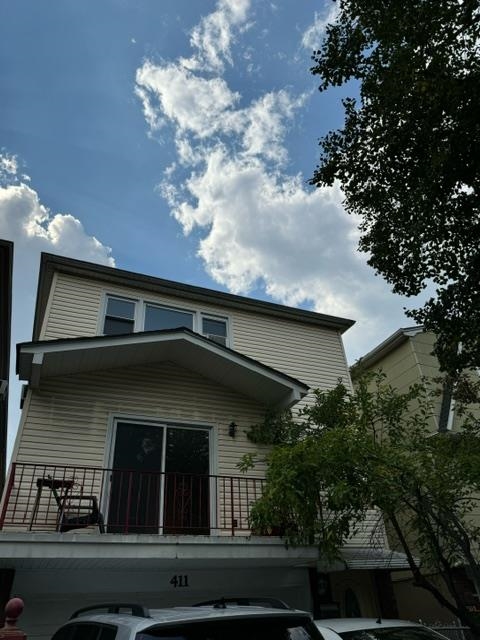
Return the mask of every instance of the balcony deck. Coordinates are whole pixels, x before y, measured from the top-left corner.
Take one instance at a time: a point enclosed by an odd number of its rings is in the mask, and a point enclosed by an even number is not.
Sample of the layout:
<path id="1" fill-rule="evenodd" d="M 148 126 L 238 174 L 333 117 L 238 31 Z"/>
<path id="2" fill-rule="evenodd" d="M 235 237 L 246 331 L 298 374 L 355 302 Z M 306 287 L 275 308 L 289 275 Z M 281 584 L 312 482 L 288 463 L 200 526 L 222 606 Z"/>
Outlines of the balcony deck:
<path id="1" fill-rule="evenodd" d="M 242 476 L 200 475 L 166 472 L 162 473 L 92 467 L 13 463 L 6 487 L 0 513 L 0 528 L 5 532 L 44 532 L 93 531 L 112 534 L 144 534 L 162 536 L 195 535 L 246 536 L 251 534 L 249 523 L 251 507 L 262 494 L 265 484 L 265 478 Z"/>

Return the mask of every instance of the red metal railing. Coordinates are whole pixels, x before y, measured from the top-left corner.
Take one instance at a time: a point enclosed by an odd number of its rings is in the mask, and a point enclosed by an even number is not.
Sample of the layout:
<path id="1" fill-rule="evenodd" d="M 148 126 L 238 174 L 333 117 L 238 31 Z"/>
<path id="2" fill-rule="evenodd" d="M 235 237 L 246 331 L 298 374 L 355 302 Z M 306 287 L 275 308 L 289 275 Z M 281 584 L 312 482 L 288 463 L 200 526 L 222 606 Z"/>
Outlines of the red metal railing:
<path id="1" fill-rule="evenodd" d="M 53 531 L 62 532 L 96 526 L 100 532 L 127 534 L 131 533 L 207 535 L 217 533 L 249 533 L 249 517 L 251 506 L 263 493 L 265 479 L 242 476 L 212 476 L 165 472 L 161 473 L 122 469 L 13 463 L 0 510 L 0 528 L 4 530 Z"/>

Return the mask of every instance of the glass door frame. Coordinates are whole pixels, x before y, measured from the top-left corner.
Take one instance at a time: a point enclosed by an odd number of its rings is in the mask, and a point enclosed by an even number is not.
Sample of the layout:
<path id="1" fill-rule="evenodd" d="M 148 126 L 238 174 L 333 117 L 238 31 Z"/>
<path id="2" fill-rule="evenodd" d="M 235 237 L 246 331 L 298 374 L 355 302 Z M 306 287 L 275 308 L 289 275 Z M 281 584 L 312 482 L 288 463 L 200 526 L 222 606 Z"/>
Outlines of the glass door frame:
<path id="1" fill-rule="evenodd" d="M 216 430 L 211 425 L 172 420 L 167 420 L 147 418 L 125 414 L 115 414 L 110 417 L 105 449 L 104 464 L 105 468 L 109 469 L 110 473 L 105 474 L 104 483 L 102 490 L 103 499 L 100 509 L 106 516 L 106 523 L 108 527 L 108 518 L 110 498 L 110 476 L 113 469 L 117 429 L 118 423 L 138 424 L 140 426 L 157 427 L 163 429 L 162 438 L 162 451 L 160 489 L 159 496 L 160 501 L 159 512 L 158 535 L 163 535 L 164 527 L 164 510 L 165 502 L 164 498 L 166 457 L 167 429 L 171 428 L 188 430 L 197 429 L 207 431 L 209 443 L 208 451 L 209 455 L 209 486 L 215 490 L 210 490 L 209 502 L 210 524 L 210 531 L 215 530 L 217 520 L 216 487 L 212 487 L 214 462 L 216 462 L 213 434 Z"/>

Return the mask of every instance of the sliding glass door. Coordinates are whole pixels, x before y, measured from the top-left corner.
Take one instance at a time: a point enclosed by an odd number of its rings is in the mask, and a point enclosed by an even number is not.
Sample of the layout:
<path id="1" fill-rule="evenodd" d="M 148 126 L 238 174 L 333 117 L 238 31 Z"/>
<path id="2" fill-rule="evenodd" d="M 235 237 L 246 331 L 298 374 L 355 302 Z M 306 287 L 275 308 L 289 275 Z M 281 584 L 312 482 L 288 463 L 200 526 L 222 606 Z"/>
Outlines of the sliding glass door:
<path id="1" fill-rule="evenodd" d="M 210 526 L 209 472 L 210 468 L 209 449 L 209 430 L 202 428 L 148 424 L 133 422 L 117 421 L 115 432 L 108 515 L 108 532 L 192 534 L 208 534 Z"/>

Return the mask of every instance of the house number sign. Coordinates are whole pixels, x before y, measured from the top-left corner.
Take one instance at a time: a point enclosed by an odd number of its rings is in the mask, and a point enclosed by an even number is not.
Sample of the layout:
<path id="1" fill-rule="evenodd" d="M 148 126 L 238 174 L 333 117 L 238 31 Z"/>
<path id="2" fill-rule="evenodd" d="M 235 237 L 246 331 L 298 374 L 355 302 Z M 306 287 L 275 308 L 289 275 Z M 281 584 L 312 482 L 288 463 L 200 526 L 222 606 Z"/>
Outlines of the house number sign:
<path id="1" fill-rule="evenodd" d="M 188 579 L 188 575 L 175 575 L 170 579 L 169 583 L 175 588 L 180 588 L 189 587 Z"/>

